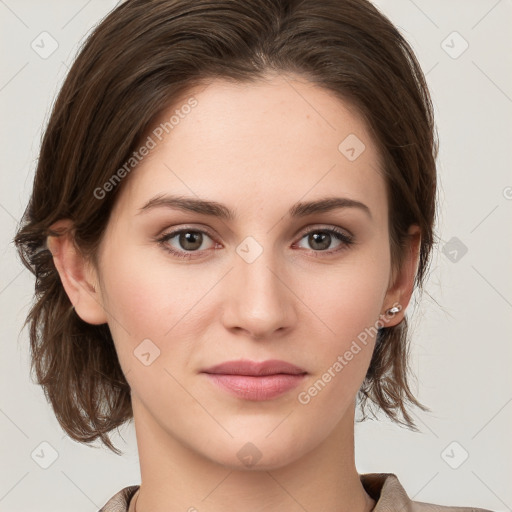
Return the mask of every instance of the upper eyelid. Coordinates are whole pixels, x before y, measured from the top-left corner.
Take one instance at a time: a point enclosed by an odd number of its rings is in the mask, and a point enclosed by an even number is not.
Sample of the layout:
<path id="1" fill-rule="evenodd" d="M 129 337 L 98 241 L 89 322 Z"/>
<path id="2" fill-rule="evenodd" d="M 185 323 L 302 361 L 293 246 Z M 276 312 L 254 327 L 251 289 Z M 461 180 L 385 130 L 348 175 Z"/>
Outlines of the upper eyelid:
<path id="1" fill-rule="evenodd" d="M 169 228 L 162 231 L 162 234 L 158 236 L 160 238 L 172 235 L 174 236 L 182 232 L 189 231 L 205 233 L 213 239 L 217 235 L 215 235 L 205 228 L 201 228 L 190 226 L 183 227 Z"/>

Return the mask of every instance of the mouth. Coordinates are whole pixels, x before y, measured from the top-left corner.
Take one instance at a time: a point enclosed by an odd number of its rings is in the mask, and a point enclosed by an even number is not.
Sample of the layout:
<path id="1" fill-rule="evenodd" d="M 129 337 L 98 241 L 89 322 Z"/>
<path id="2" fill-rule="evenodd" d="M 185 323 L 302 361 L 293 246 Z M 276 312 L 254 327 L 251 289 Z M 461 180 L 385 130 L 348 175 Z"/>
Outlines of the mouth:
<path id="1" fill-rule="evenodd" d="M 307 374 L 305 370 L 285 361 L 271 360 L 260 362 L 245 360 L 238 360 L 221 363 L 202 371 L 212 383 L 231 394 L 246 400 L 259 401 L 275 399 L 285 394 L 299 385 Z"/>
<path id="2" fill-rule="evenodd" d="M 214 374 L 235 375 L 256 376 L 275 375 L 279 374 L 296 375 L 308 373 L 305 370 L 285 361 L 277 360 L 270 360 L 259 362 L 241 359 L 237 360 L 224 362 L 203 370 L 204 373 Z"/>

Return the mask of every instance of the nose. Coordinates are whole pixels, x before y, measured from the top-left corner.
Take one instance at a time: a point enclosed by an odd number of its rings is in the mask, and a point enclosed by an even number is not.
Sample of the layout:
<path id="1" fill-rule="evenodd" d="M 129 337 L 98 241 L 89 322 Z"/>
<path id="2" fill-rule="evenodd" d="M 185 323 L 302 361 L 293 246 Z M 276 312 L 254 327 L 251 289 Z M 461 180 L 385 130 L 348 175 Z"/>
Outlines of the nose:
<path id="1" fill-rule="evenodd" d="M 276 331 L 287 332 L 293 325 L 296 318 L 296 304 L 298 299 L 291 288 L 284 263 L 278 263 L 269 250 L 265 250 L 253 261 L 243 255 L 236 254 L 234 258 L 234 268 L 229 274 L 224 284 L 225 295 L 223 313 L 223 322 L 226 329 L 243 332 L 252 338 L 261 339 L 271 337 Z"/>

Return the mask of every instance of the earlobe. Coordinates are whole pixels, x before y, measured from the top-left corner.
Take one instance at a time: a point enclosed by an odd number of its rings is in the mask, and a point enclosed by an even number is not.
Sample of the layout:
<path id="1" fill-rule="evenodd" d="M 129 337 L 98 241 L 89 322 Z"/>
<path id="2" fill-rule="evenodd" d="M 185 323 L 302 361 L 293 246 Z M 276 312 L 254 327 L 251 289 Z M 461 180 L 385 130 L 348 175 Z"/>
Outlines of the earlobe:
<path id="1" fill-rule="evenodd" d="M 410 301 L 414 288 L 414 284 L 418 266 L 421 243 L 421 232 L 419 226 L 415 225 L 411 225 L 408 232 L 407 243 L 402 263 L 388 289 L 384 303 L 385 311 L 381 314 L 388 318 L 387 325 L 389 327 L 396 325 L 402 321 L 404 317 L 406 308 Z"/>
<path id="2" fill-rule="evenodd" d="M 47 246 L 53 256 L 53 260 L 63 286 L 76 312 L 82 320 L 90 324 L 99 325 L 107 322 L 107 318 L 99 288 L 95 271 L 76 246 L 73 240 L 71 220 L 63 219 L 52 225 L 51 229 L 63 233 L 59 236 L 47 236 Z"/>

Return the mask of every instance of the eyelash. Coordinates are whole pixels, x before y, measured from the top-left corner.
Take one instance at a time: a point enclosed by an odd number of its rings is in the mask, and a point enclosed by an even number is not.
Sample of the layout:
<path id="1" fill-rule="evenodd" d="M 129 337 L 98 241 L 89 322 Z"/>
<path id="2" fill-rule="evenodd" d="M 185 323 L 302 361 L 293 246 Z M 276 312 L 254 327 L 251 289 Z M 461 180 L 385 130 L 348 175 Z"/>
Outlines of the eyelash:
<path id="1" fill-rule="evenodd" d="M 335 238 L 343 243 L 339 248 L 332 250 L 317 251 L 311 250 L 314 257 L 322 257 L 322 255 L 329 255 L 337 253 L 349 248 L 349 247 L 355 243 L 353 236 L 335 228 L 316 228 L 302 234 L 299 241 L 313 233 L 327 233 L 334 236 Z M 205 234 L 213 239 L 213 237 L 209 232 L 199 229 L 183 228 L 178 230 L 163 234 L 163 235 L 155 238 L 155 241 L 167 252 L 179 258 L 186 259 L 196 259 L 193 253 L 198 253 L 201 251 L 192 251 L 188 252 L 178 251 L 170 248 L 166 243 L 177 235 L 188 232 Z"/>

